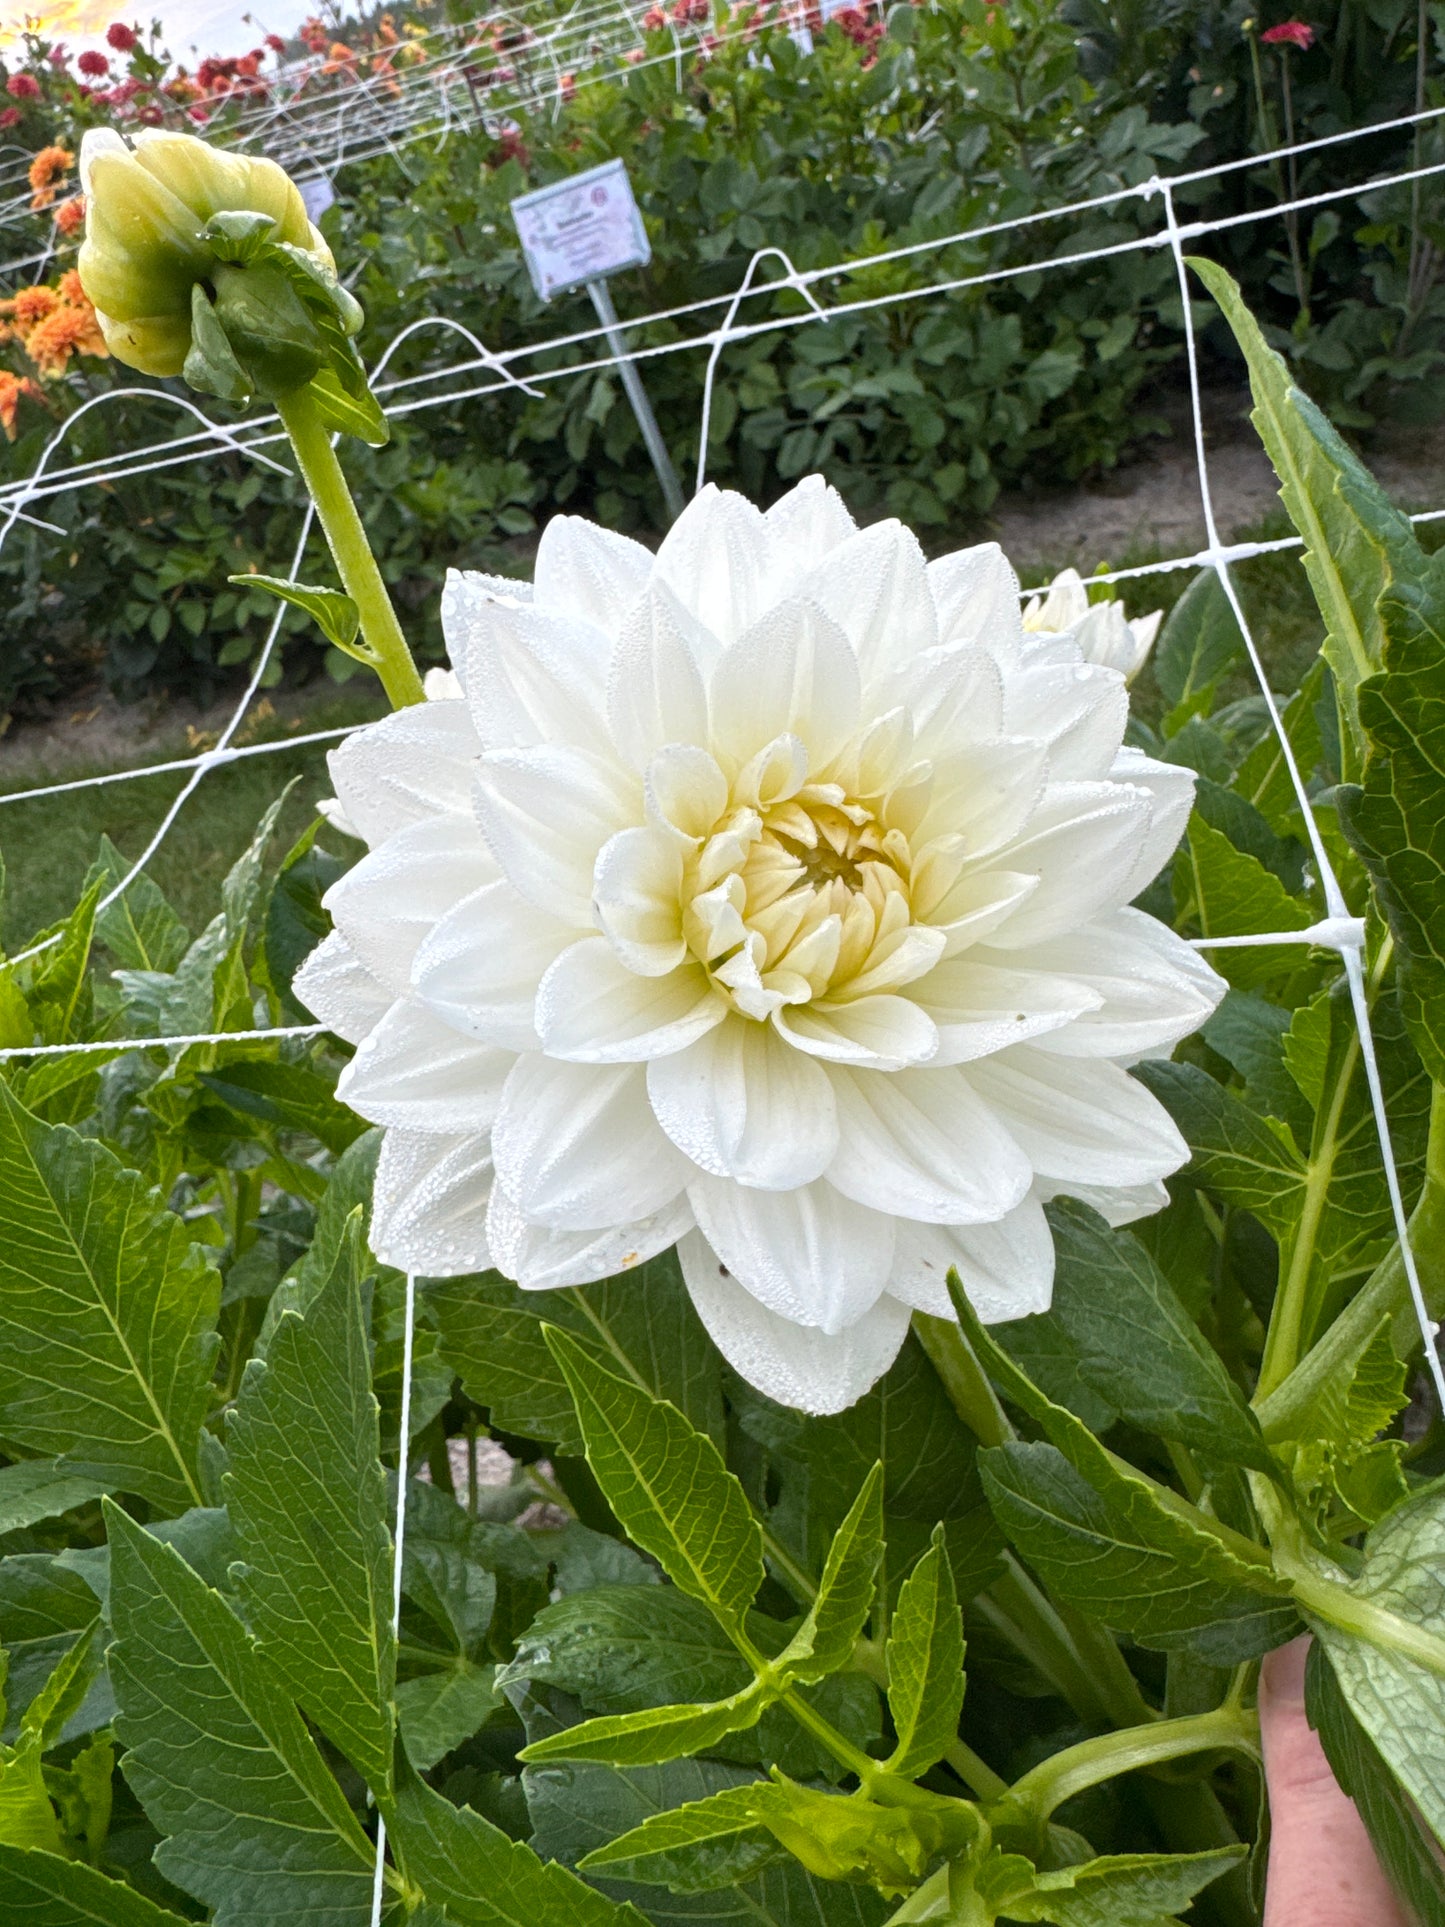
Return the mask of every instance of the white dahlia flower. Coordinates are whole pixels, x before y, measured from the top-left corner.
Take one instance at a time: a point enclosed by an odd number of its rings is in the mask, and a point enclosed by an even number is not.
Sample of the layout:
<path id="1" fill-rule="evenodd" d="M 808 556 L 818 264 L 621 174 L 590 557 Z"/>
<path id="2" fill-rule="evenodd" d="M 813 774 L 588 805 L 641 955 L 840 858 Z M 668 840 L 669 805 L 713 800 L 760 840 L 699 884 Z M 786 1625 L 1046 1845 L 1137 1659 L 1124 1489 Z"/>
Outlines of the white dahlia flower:
<path id="1" fill-rule="evenodd" d="M 527 1289 L 577 1285 L 624 1271 L 676 1243 L 695 1308 L 726 1357 L 764 1393 L 815 1413 L 842 1409 L 876 1381 L 897 1352 L 914 1307 L 949 1316 L 944 1276 L 955 1265 L 982 1317 L 999 1321 L 1048 1307 L 1054 1254 L 1042 1202 L 1067 1191 L 1120 1223 L 1156 1209 L 1187 1150 L 1169 1117 L 1124 1066 L 1170 1047 L 1212 1011 L 1223 985 L 1186 943 L 1129 903 L 1173 852 L 1191 807 L 1193 774 L 1120 746 L 1128 709 L 1121 675 L 1084 662 L 1072 638 L 1024 635 L 1015 576 L 993 544 L 931 562 L 896 521 L 858 531 L 835 492 L 812 478 L 767 512 L 710 488 L 690 505 L 656 552 L 580 520 L 558 516 L 544 530 L 533 588 L 475 574 L 450 577 L 442 617 L 462 696 L 407 708 L 351 737 L 329 760 L 341 809 L 370 849 L 325 899 L 336 926 L 296 979 L 304 1003 L 357 1048 L 339 1093 L 385 1133 L 374 1192 L 373 1245 L 390 1263 L 430 1275 L 494 1267 Z"/>
<path id="2" fill-rule="evenodd" d="M 1087 586 L 1076 570 L 1069 568 L 1054 578 L 1045 597 L 1032 596 L 1021 618 L 1027 635 L 1065 636 L 1076 643 L 1085 662 L 1117 670 L 1131 684 L 1148 659 L 1164 615 L 1161 609 L 1137 618 L 1126 618 L 1122 604 L 1112 599 L 1090 604 Z"/>

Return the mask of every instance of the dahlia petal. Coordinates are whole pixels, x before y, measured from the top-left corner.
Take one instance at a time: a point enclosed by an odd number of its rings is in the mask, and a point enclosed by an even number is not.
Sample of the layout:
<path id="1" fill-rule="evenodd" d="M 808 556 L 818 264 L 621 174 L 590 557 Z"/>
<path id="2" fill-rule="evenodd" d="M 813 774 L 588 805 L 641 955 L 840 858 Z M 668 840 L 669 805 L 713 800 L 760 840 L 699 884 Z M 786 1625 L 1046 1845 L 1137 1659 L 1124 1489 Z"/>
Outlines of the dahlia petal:
<path id="1" fill-rule="evenodd" d="M 887 1071 L 928 1061 L 937 1053 L 938 1035 L 932 1020 L 910 998 L 883 994 L 820 1006 L 809 1001 L 777 1008 L 772 1019 L 782 1036 L 799 1050 L 835 1064 Z"/>
<path id="2" fill-rule="evenodd" d="M 538 1048 L 534 1010 L 538 982 L 554 959 L 578 934 L 529 904 L 505 879 L 498 879 L 449 908 L 419 947 L 411 968 L 413 992 L 447 1024 L 486 1043 L 518 1052 Z"/>
<path id="3" fill-rule="evenodd" d="M 603 1229 L 576 1231 L 551 1230 L 529 1222 L 499 1187 L 493 1189 L 487 1227 L 494 1266 L 524 1290 L 547 1290 L 586 1284 L 631 1270 L 675 1244 L 693 1228 L 693 1216 L 684 1193 L 668 1206 L 644 1220 Z"/>
<path id="4" fill-rule="evenodd" d="M 1021 1045 L 969 1066 L 968 1078 L 1007 1132 L 1018 1142 L 1040 1176 L 1070 1189 L 1077 1183 L 1115 1187 L 1149 1183 L 1167 1176 L 1188 1161 L 1189 1149 L 1166 1111 L 1144 1087 L 1112 1062 L 1054 1056 L 1030 1045 Z"/>
<path id="5" fill-rule="evenodd" d="M 933 782 L 912 839 L 915 848 L 940 835 L 962 835 L 972 861 L 1004 851 L 1011 868 L 1022 870 L 1033 867 L 1014 860 L 1013 841 L 1026 833 L 1033 819 L 1049 802 L 1047 753 L 1042 744 L 1015 736 L 966 745 L 960 750 L 935 756 Z M 1107 786 L 1097 785 L 1102 795 Z"/>
<path id="6" fill-rule="evenodd" d="M 590 936 L 564 950 L 549 968 L 537 990 L 536 1023 L 544 1051 L 551 1057 L 581 1064 L 642 1062 L 686 1049 L 727 1017 L 728 1004 L 696 962 L 662 976 L 637 974 L 621 962 L 605 936 Z"/>
<path id="7" fill-rule="evenodd" d="M 392 1128 L 444 1134 L 487 1132 L 496 1117 L 505 1080 L 516 1059 L 512 1052 L 496 1050 L 463 1036 L 416 1002 L 398 1002 L 360 1045 L 338 1080 L 337 1097 L 370 1121 Z"/>
<path id="8" fill-rule="evenodd" d="M 1011 732 L 1047 744 L 1050 779 L 1085 781 L 1108 777 L 1128 720 L 1128 698 L 1124 683 L 1113 670 L 1076 662 L 1062 665 L 1022 664 L 1008 679 L 1005 703 L 1005 727 Z"/>
<path id="9" fill-rule="evenodd" d="M 643 789 L 648 820 L 669 833 L 694 843 L 708 836 L 728 806 L 728 781 L 709 752 L 697 746 L 676 744 L 663 747 L 650 759 Z"/>
<path id="10" fill-rule="evenodd" d="M 1162 1180 L 1127 1186 L 1095 1186 L 1075 1181 L 1065 1183 L 1041 1179 L 1036 1183 L 1036 1194 L 1045 1202 L 1060 1196 L 1067 1196 L 1087 1205 L 1098 1213 L 1112 1227 L 1122 1227 L 1166 1208 L 1170 1201 L 1170 1193 Z"/>
<path id="11" fill-rule="evenodd" d="M 958 1065 L 1047 1033 L 1056 1034 L 1076 1019 L 1099 1008 L 1103 1001 L 1100 992 L 1065 975 L 1008 967 L 1014 960 L 1006 955 L 998 965 L 985 963 L 973 952 L 940 963 L 915 988 L 912 995 L 938 1027 L 940 1043 L 933 1065 Z"/>
<path id="12" fill-rule="evenodd" d="M 1151 822 L 1139 849 L 1127 893 L 1131 898 L 1151 882 L 1173 855 L 1186 828 L 1193 804 L 1197 778 L 1196 772 L 1186 766 L 1160 762 L 1147 757 L 1141 752 L 1128 747 L 1120 749 L 1110 772 L 1114 779 L 1138 786 L 1149 794 L 1152 804 Z"/>
<path id="13" fill-rule="evenodd" d="M 636 541 L 573 516 L 556 515 L 545 524 L 538 549 L 534 573 L 536 606 L 544 611 L 579 617 L 615 638 L 624 616 L 646 589 L 655 564 L 652 554 Z"/>
<path id="14" fill-rule="evenodd" d="M 1127 907 L 1095 921 L 1070 934 L 1007 956 L 1007 962 L 1032 984 L 1067 983 L 1093 991 L 1096 1001 L 1039 1044 L 1051 1054 L 1136 1060 L 1141 1056 L 1167 1051 L 1206 1021 L 1228 986 L 1195 949 L 1157 919 Z"/>
<path id="15" fill-rule="evenodd" d="M 856 1402 L 890 1367 L 907 1333 L 909 1312 L 899 1301 L 884 1295 L 850 1327 L 834 1335 L 799 1325 L 768 1310 L 727 1273 L 699 1234 L 691 1234 L 678 1245 L 690 1297 L 710 1336 L 731 1365 L 752 1385 L 781 1404 L 819 1416 L 839 1412 Z"/>
<path id="16" fill-rule="evenodd" d="M 538 1055 L 519 1058 L 507 1079 L 493 1136 L 493 1155 L 498 1181 L 526 1218 L 549 1229 L 593 1230 L 629 1223 L 669 1207 L 691 1175 L 691 1167 L 658 1126 L 647 1099 L 645 1074 L 639 1065 L 599 1066 L 564 1063 Z"/>
<path id="17" fill-rule="evenodd" d="M 532 606 L 507 608 L 495 603 L 472 630 L 464 662 L 468 704 L 481 748 L 499 750 L 549 743 L 594 744 L 605 730 L 607 671 L 613 645 L 602 629 L 574 617 L 545 613 Z"/>
<path id="18" fill-rule="evenodd" d="M 915 657 L 884 685 L 880 700 L 902 702 L 912 723 L 914 755 L 932 760 L 956 754 L 963 745 L 992 742 L 1003 730 L 1005 685 L 997 663 L 987 651 L 973 646 L 939 647 Z"/>
<path id="19" fill-rule="evenodd" d="M 1018 577 L 996 543 L 986 543 L 939 558 L 928 565 L 928 582 L 937 613 L 939 637 L 944 643 L 971 644 L 986 650 L 1005 671 L 1016 662 L 1022 642 Z"/>
<path id="20" fill-rule="evenodd" d="M 656 582 L 624 619 L 610 665 L 607 692 L 607 714 L 613 742 L 624 760 L 643 772 L 654 752 L 671 743 L 701 744 L 707 740 L 707 698 L 701 669 L 711 667 L 721 650 L 715 639 L 705 635 L 665 582 Z"/>
<path id="21" fill-rule="evenodd" d="M 474 635 L 489 620 L 493 609 L 531 605 L 533 598 L 533 585 L 529 582 L 490 575 L 480 572 L 448 569 L 441 596 L 441 622 L 450 660 L 463 693 L 466 685 L 466 668 Z"/>
<path id="22" fill-rule="evenodd" d="M 946 1283 L 948 1269 L 956 1268 L 971 1305 L 984 1324 L 1005 1321 L 1046 1311 L 1051 1301 L 1055 1256 L 1051 1232 L 1038 1197 L 1031 1195 L 1011 1211 L 992 1223 L 952 1226 L 898 1221 L 895 1263 L 888 1291 L 914 1309 L 952 1320 L 954 1314 Z"/>
<path id="23" fill-rule="evenodd" d="M 679 840 L 660 829 L 636 827 L 621 831 L 606 842 L 597 856 L 593 884 L 593 905 L 598 921 L 617 954 L 630 971 L 657 977 L 677 968 L 687 956 L 682 927 L 682 858 Z"/>
<path id="24" fill-rule="evenodd" d="M 397 832 L 348 871 L 326 893 L 323 904 L 361 962 L 395 998 L 409 989 L 412 961 L 421 942 L 455 903 L 497 878 L 497 868 L 471 818 L 448 814 L 418 821 Z"/>
<path id="25" fill-rule="evenodd" d="M 859 726 L 860 686 L 858 662 L 845 635 L 834 621 L 813 604 L 790 600 L 769 610 L 726 650 L 713 676 L 710 693 L 712 748 L 738 770 L 776 737 L 790 733 L 805 745 L 814 777 L 844 748 Z"/>
<path id="26" fill-rule="evenodd" d="M 674 1144 L 705 1172 L 764 1190 L 785 1190 L 809 1183 L 825 1171 L 837 1148 L 838 1134 L 832 1084 L 822 1067 L 789 1046 L 768 1025 L 732 1016 L 679 1054 L 655 1059 L 648 1068 L 648 1093 L 655 1116 Z"/>
<path id="27" fill-rule="evenodd" d="M 373 849 L 407 825 L 444 813 L 464 814 L 469 811 L 472 770 L 480 746 L 465 703 L 449 701 L 410 704 L 349 737 L 328 755 L 328 769 L 350 829 Z"/>
<path id="28" fill-rule="evenodd" d="M 1012 950 L 1069 932 L 1100 913 L 1121 907 L 1134 892 L 1139 853 L 1148 836 L 1152 810 L 1151 799 L 1144 790 L 1117 783 L 1068 783 L 1052 786 L 1021 836 L 1004 853 L 1009 869 L 1039 876 L 1039 888 L 991 937 L 994 948 Z"/>
<path id="29" fill-rule="evenodd" d="M 785 1191 L 750 1189 L 727 1180 L 695 1175 L 687 1193 L 699 1227 L 716 1257 L 751 1296 L 778 1316 L 835 1335 L 865 1315 L 887 1288 L 894 1250 L 894 1223 L 887 1213 L 868 1210 L 820 1182 Z"/>
<path id="30" fill-rule="evenodd" d="M 655 558 L 655 578 L 667 584 L 682 603 L 726 648 L 755 623 L 772 598 L 775 538 L 762 514 L 740 495 L 708 485 L 692 498 L 665 538 Z"/>
<path id="31" fill-rule="evenodd" d="M 635 784 L 602 757 L 572 746 L 539 745 L 531 748 L 492 752 L 480 760 L 474 780 L 474 810 L 481 830 L 499 865 L 517 890 L 537 907 L 574 926 L 590 925 L 593 873 L 598 852 L 607 839 L 637 817 L 640 802 Z"/>
<path id="32" fill-rule="evenodd" d="M 821 607 L 847 638 L 857 658 L 863 686 L 871 687 L 919 654 L 933 649 L 938 639 L 936 617 L 927 579 L 925 558 L 916 538 L 899 521 L 887 520 L 865 528 L 821 558 L 797 586 L 794 594 Z"/>
<path id="33" fill-rule="evenodd" d="M 308 1011 L 336 1035 L 355 1045 L 385 1016 L 394 1000 L 377 978 L 368 971 L 339 931 L 333 931 L 311 951 L 293 977 L 292 993 Z"/>
<path id="34" fill-rule="evenodd" d="M 856 532 L 856 524 L 839 494 L 818 475 L 806 476 L 766 511 L 764 519 L 773 541 L 775 553 L 800 555 L 813 560 L 835 549 Z"/>
<path id="35" fill-rule="evenodd" d="M 1033 1173 L 1025 1149 L 1001 1126 L 995 1108 L 981 1100 L 961 1070 L 931 1069 L 887 1074 L 833 1071 L 840 1130 L 840 1147 L 826 1180 L 856 1202 L 906 1218 L 941 1224 L 990 1222 L 1016 1207 L 1028 1192 Z"/>
<path id="36" fill-rule="evenodd" d="M 369 1242 L 379 1261 L 416 1274 L 451 1276 L 489 1269 L 493 1261 L 485 1228 L 492 1181 L 489 1141 L 485 1134 L 439 1134 L 390 1129 L 384 1135 L 375 1177 Z"/>
<path id="37" fill-rule="evenodd" d="M 944 956 L 957 955 L 1005 924 L 1020 904 L 1024 903 L 1038 890 L 1040 877 L 1006 870 L 979 869 L 965 872 L 950 889 L 927 910 L 928 919 L 948 938 Z"/>

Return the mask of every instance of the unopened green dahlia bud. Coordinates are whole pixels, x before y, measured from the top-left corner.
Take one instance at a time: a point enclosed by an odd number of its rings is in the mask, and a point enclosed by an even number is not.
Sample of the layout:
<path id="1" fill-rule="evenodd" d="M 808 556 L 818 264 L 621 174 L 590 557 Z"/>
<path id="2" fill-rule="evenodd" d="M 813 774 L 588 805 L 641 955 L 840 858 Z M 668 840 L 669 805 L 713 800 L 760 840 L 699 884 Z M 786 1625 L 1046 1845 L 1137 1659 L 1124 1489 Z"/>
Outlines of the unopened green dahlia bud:
<path id="1" fill-rule="evenodd" d="M 112 354 L 131 367 L 156 376 L 180 375 L 193 345 L 194 289 L 220 307 L 223 327 L 251 384 L 273 394 L 308 381 L 324 359 L 324 345 L 302 304 L 274 266 L 238 266 L 206 231 L 217 215 L 256 214 L 271 222 L 266 239 L 309 257 L 327 280 L 334 278 L 334 258 L 309 218 L 297 187 L 277 164 L 263 158 L 222 152 L 196 137 L 160 130 L 142 130 L 130 144 L 112 129 L 97 129 L 84 135 L 80 160 L 87 230 L 78 260 L 79 271 Z"/>

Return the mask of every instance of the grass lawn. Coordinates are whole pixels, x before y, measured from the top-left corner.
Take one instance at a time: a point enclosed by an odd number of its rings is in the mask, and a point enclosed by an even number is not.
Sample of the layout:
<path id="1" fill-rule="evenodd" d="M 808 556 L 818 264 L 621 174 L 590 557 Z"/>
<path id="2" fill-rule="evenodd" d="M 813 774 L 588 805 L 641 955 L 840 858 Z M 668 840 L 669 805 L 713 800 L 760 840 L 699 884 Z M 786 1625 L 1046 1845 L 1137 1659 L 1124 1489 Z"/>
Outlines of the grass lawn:
<path id="1" fill-rule="evenodd" d="M 0 940 L 12 952 L 34 931 L 58 920 L 72 907 L 103 832 L 132 861 L 138 856 L 186 780 L 186 772 L 146 777 L 34 800 L 4 800 L 5 770 L 0 753 L 0 853 L 6 869 Z M 317 798 L 329 793 L 324 743 L 245 758 L 207 771 L 147 868 L 193 933 L 201 929 L 218 908 L 220 883 L 264 809 L 291 784 L 274 849 L 281 854 L 314 816 Z M 1241 591 L 1279 692 L 1296 687 L 1319 643 L 1319 621 L 1296 553 L 1256 558 L 1238 567 Z M 360 681 L 309 707 L 290 734 L 338 726 L 378 714 L 377 694 Z M 1173 603 L 1189 584 L 1188 572 L 1130 581 L 1124 589 L 1131 614 Z M 1162 705 L 1147 668 L 1134 688 L 1135 706 L 1145 721 L 1153 721 Z M 60 769 L 53 781 L 85 776 L 125 764 L 98 762 Z M 289 732 L 279 718 L 259 725 L 250 741 L 280 740 Z M 1252 691 L 1248 670 L 1236 675 L 1222 693 L 1226 700 Z M 168 757 L 192 754 L 183 741 L 166 749 Z M 1260 533 L 1288 533 L 1281 519 Z M 1120 561 L 1132 563 L 1150 559 L 1133 553 Z M 158 750 L 142 760 L 161 760 Z"/>

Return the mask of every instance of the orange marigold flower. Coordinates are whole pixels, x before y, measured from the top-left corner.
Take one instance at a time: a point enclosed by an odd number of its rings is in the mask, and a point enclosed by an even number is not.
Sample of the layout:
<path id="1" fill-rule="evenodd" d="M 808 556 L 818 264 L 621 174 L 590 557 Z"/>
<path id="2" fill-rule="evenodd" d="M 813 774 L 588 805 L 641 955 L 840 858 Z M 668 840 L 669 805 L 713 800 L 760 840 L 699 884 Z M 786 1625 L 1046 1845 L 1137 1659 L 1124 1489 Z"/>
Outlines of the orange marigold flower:
<path id="1" fill-rule="evenodd" d="M 29 183 L 32 190 L 32 208 L 38 209 L 50 206 L 54 200 L 58 180 L 74 166 L 75 157 L 70 151 L 57 145 L 49 145 L 39 151 L 32 160 L 28 172 Z"/>
<path id="2" fill-rule="evenodd" d="M 73 236 L 83 228 L 85 220 L 85 200 L 83 195 L 75 195 L 63 202 L 55 208 L 54 218 L 55 224 L 62 234 L 68 238 Z"/>
<path id="3" fill-rule="evenodd" d="M 62 275 L 57 286 L 57 291 L 61 299 L 72 306 L 93 313 L 93 306 L 85 292 L 79 270 L 73 267 Z"/>
<path id="4" fill-rule="evenodd" d="M 67 304 L 61 304 L 31 331 L 26 342 L 27 352 L 44 379 L 55 379 L 64 374 L 73 354 L 104 355 L 106 351 L 93 312 L 88 314 Z"/>
<path id="5" fill-rule="evenodd" d="M 61 304 L 56 291 L 44 284 L 19 290 L 10 306 L 16 331 L 23 339 L 28 332 L 49 316 Z"/>
<path id="6" fill-rule="evenodd" d="M 22 396 L 39 399 L 40 392 L 33 381 L 27 377 L 21 378 L 6 370 L 0 370 L 0 426 L 10 441 L 15 440 L 18 405 Z"/>

